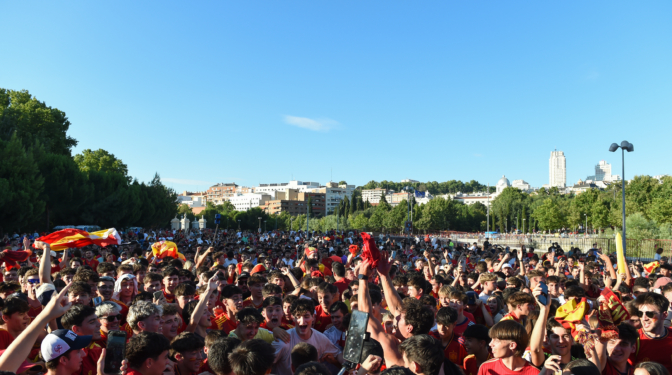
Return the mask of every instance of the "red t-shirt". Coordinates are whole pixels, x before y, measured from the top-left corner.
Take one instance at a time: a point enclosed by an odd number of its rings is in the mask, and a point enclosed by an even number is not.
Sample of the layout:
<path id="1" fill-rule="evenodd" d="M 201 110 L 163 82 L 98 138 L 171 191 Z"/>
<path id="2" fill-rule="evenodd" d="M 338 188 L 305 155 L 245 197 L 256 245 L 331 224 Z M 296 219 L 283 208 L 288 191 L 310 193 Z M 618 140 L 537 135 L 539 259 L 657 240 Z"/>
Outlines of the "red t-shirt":
<path id="1" fill-rule="evenodd" d="M 4 350 L 8 348 L 9 345 L 14 341 L 14 337 L 7 331 L 3 329 L 0 329 L 0 350 Z"/>
<path id="2" fill-rule="evenodd" d="M 230 320 L 226 313 L 222 313 L 212 318 L 211 321 L 212 323 L 210 328 L 212 329 L 223 330 L 225 334 L 229 335 L 228 334 L 237 327 L 237 322 Z"/>
<path id="3" fill-rule="evenodd" d="M 79 371 L 74 373 L 76 375 L 97 375 L 97 362 L 102 354 L 102 348 L 93 342 L 89 347 L 83 349 L 86 355 L 82 360 L 82 363 Z"/>
<path id="4" fill-rule="evenodd" d="M 444 348 L 444 356 L 459 367 L 463 367 L 464 359 L 467 355 L 467 352 L 463 345 L 458 340 L 462 337 L 454 333 L 450 341 Z"/>
<path id="5" fill-rule="evenodd" d="M 463 323 L 456 324 L 453 330 L 453 332 L 459 336 L 461 336 L 467 328 L 468 326 L 476 324 L 466 316 L 466 313 L 464 313 L 466 318 Z"/>
<path id="6" fill-rule="evenodd" d="M 660 338 L 653 339 L 648 337 L 642 330 L 643 329 L 638 330 L 639 336 L 636 350 L 630 358 L 632 363 L 636 365 L 641 362 L 646 362 L 650 361 L 657 362 L 664 366 L 668 371 L 672 373 L 672 345 L 672 336 L 667 328 L 665 328 L 665 334 Z"/>
<path id="7" fill-rule="evenodd" d="M 478 375 L 535 375 L 539 374 L 540 370 L 536 368 L 526 361 L 523 367 L 520 371 L 513 371 L 509 369 L 503 364 L 501 359 L 494 359 L 489 361 L 484 362 L 479 369 Z"/>
<path id="8" fill-rule="evenodd" d="M 603 371 L 602 370 L 602 375 L 624 375 L 616 369 L 608 360 L 607 363 Z M 634 366 L 633 366 L 629 364 L 627 366 L 627 371 L 626 375 L 633 375 L 634 373 Z"/>
<path id="9" fill-rule="evenodd" d="M 465 370 L 465 375 L 478 375 L 479 367 L 480 367 L 477 362 L 477 358 L 472 354 L 473 355 L 469 355 L 464 358 L 463 366 L 464 372 Z M 487 361 L 493 358 L 492 353 L 490 353 L 489 352 Z"/>
<path id="10" fill-rule="evenodd" d="M 513 320 L 517 322 L 522 324 L 520 320 L 521 319 L 517 317 L 515 313 L 511 312 L 507 314 L 499 321 L 504 320 Z"/>
<path id="11" fill-rule="evenodd" d="M 252 307 L 259 309 L 261 308 L 263 304 L 263 299 L 259 304 L 259 305 L 254 304 L 254 303 L 251 296 L 250 296 L 243 301 L 243 308 Z"/>
<path id="12" fill-rule="evenodd" d="M 315 320 L 313 328 L 322 333 L 323 333 L 328 325 L 331 324 L 331 315 L 324 311 L 321 305 L 318 305 L 315 309 L 316 314 L 315 315 Z"/>
<path id="13" fill-rule="evenodd" d="M 349 285 L 349 280 L 345 279 L 347 278 L 342 278 L 342 279 L 335 282 L 334 283 L 333 285 L 336 286 L 340 294 L 341 294 L 348 289 Z"/>
<path id="14" fill-rule="evenodd" d="M 90 260 L 90 261 L 86 259 L 83 259 L 83 263 L 86 265 L 90 266 L 94 272 L 97 270 L 97 266 L 99 265 L 99 261 L 94 258 Z"/>

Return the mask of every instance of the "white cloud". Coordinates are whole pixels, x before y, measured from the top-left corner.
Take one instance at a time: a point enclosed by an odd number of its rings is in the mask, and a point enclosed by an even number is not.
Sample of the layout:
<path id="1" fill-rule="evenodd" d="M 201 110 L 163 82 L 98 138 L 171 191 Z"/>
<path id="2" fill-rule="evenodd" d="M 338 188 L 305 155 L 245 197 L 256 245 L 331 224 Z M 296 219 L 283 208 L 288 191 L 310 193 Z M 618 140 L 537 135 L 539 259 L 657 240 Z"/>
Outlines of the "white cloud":
<path id="1" fill-rule="evenodd" d="M 326 132 L 338 126 L 339 124 L 337 121 L 326 118 L 318 119 L 314 119 L 303 117 L 299 117 L 286 115 L 284 118 L 285 123 L 302 128 L 314 131 Z"/>

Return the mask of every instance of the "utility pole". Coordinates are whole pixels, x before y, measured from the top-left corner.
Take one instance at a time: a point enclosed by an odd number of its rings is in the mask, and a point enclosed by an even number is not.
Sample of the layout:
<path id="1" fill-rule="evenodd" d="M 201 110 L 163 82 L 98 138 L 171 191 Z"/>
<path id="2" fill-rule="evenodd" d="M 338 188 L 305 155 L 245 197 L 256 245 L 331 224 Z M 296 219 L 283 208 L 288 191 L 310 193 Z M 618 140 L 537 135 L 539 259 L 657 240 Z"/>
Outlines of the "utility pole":
<path id="1" fill-rule="evenodd" d="M 489 185 L 488 183 L 487 192 L 487 204 L 486 223 L 486 238 L 490 237 L 489 236 L 489 214 L 490 208 L 489 199 L 490 195 L 489 190 Z"/>

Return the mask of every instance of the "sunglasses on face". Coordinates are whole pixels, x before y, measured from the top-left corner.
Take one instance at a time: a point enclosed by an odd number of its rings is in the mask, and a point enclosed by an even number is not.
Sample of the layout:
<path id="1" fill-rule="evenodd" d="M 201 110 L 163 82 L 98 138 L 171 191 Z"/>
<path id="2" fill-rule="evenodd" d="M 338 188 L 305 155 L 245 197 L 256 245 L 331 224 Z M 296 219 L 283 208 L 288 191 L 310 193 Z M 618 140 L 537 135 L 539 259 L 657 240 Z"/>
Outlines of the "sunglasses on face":
<path id="1" fill-rule="evenodd" d="M 33 284 L 37 284 L 41 281 L 38 279 L 27 279 L 27 282 Z"/>
<path id="2" fill-rule="evenodd" d="M 108 322 L 117 320 L 120 321 L 122 320 L 123 316 L 124 315 L 119 314 L 118 315 L 114 315 L 105 317 L 101 317 L 100 319 L 104 319 L 108 321 Z"/>
<path id="3" fill-rule="evenodd" d="M 645 311 L 647 312 L 638 311 L 636 314 L 637 316 L 641 318 L 645 315 L 649 318 L 653 318 L 658 314 L 652 311 Z"/>

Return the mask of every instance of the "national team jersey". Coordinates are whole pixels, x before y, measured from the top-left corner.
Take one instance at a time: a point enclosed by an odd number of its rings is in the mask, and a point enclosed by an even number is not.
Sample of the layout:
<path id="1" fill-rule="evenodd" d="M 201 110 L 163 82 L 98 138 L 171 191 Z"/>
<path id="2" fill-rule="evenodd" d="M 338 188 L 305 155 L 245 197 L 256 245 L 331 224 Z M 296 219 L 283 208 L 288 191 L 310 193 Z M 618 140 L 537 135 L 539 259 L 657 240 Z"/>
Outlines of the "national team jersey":
<path id="1" fill-rule="evenodd" d="M 243 301 L 243 308 L 252 307 L 257 309 L 261 309 L 263 304 L 263 298 L 261 301 L 258 305 L 254 303 L 251 296 L 250 296 Z"/>
<path id="2" fill-rule="evenodd" d="M 467 352 L 463 345 L 460 342 L 461 336 L 454 333 L 453 334 L 448 344 L 443 347 L 444 354 L 445 358 L 449 360 L 456 365 L 461 368 L 462 368 L 464 362 L 464 358 L 467 356 Z M 434 337 L 439 342 L 443 345 L 442 340 L 438 333 L 435 331 L 430 331 L 430 336 Z"/>
<path id="3" fill-rule="evenodd" d="M 315 315 L 315 320 L 313 328 L 322 333 L 323 333 L 328 325 L 331 324 L 331 318 L 330 314 L 326 313 L 323 309 L 321 305 L 318 305 L 315 309 L 316 314 Z"/>
<path id="4" fill-rule="evenodd" d="M 478 375 L 535 375 L 539 374 L 540 370 L 531 365 L 529 362 L 525 361 L 523 368 L 519 371 L 514 371 L 509 369 L 503 364 L 501 359 L 493 359 L 483 363 L 479 368 Z"/>
<path id="5" fill-rule="evenodd" d="M 515 313 L 511 312 L 507 314 L 499 321 L 510 320 L 512 320 L 517 322 L 521 324 L 520 318 L 517 317 Z"/>
<path id="6" fill-rule="evenodd" d="M 624 375 L 624 374 L 620 372 L 612 365 L 610 361 L 607 361 L 607 363 L 604 369 L 601 374 L 604 375 Z M 625 375 L 633 375 L 634 373 L 634 366 L 633 366 L 628 363 Z"/>
<path id="7" fill-rule="evenodd" d="M 633 364 L 650 361 L 657 362 L 664 366 L 668 371 L 672 373 L 672 335 L 670 335 L 668 328 L 665 328 L 665 332 L 662 337 L 653 339 L 647 336 L 642 329 L 638 330 L 639 336 L 636 350 L 630 358 Z"/>
<path id="8" fill-rule="evenodd" d="M 463 366 L 464 372 L 465 370 L 465 375 L 477 375 L 479 370 L 478 362 L 476 357 L 474 356 L 476 355 L 470 354 L 472 355 L 467 355 L 464 359 Z M 488 357 L 486 361 L 486 362 L 491 359 L 493 358 L 492 353 L 488 353 Z"/>
<path id="9" fill-rule="evenodd" d="M 91 343 L 88 347 L 83 349 L 83 350 L 86 355 L 83 357 L 81 366 L 79 371 L 75 372 L 74 371 L 74 375 L 97 375 L 97 362 L 102 354 L 102 348 L 95 343 Z"/>
<path id="10" fill-rule="evenodd" d="M 210 329 L 223 330 L 225 334 L 229 335 L 228 334 L 237 327 L 237 323 L 229 318 L 226 313 L 222 313 L 210 319 L 212 323 Z"/>
<path id="11" fill-rule="evenodd" d="M 167 291 L 164 289 L 162 289 L 162 291 L 166 300 L 167 303 L 175 303 L 175 295 L 171 294 Z"/>

